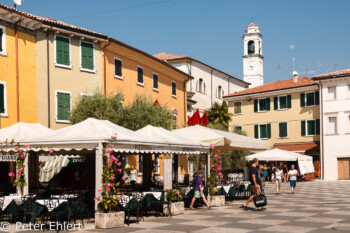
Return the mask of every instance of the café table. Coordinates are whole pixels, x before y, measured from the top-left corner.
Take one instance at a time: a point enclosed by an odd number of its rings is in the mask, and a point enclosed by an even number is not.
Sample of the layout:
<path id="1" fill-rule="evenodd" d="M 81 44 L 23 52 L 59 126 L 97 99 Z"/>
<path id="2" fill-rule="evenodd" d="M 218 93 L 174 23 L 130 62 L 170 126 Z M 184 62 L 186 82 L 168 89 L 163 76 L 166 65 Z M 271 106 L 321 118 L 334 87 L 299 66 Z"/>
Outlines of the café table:
<path id="1" fill-rule="evenodd" d="M 42 214 L 43 214 L 44 210 L 47 210 L 49 215 L 55 212 L 59 213 L 61 215 L 66 215 L 68 219 L 71 217 L 71 210 L 69 206 L 68 201 L 67 199 L 39 199 L 35 201 L 34 208 L 34 219 Z M 57 200 L 57 204 L 56 206 L 50 205 L 50 202 L 56 201 L 54 200 Z"/>

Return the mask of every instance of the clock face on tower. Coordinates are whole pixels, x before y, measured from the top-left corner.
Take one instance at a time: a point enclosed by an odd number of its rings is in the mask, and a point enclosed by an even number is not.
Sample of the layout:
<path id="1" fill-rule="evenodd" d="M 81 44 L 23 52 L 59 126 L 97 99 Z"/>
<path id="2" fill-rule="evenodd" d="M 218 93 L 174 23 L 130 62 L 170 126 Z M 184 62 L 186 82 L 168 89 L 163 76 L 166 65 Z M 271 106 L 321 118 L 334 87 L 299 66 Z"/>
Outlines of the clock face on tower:
<path id="1" fill-rule="evenodd" d="M 249 71 L 253 71 L 254 70 L 256 66 L 255 62 L 249 62 L 248 65 L 248 69 Z"/>

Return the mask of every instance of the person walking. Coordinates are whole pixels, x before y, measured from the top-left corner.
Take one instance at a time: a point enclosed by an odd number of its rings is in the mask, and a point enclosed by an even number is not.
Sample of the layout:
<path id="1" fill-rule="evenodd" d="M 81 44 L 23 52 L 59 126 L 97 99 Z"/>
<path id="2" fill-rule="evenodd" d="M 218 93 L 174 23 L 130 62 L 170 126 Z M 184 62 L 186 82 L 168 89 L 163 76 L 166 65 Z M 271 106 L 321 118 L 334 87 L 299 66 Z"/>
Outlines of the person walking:
<path id="1" fill-rule="evenodd" d="M 202 197 L 203 201 L 206 205 L 208 209 L 211 209 L 213 207 L 209 205 L 209 204 L 205 198 L 205 194 L 204 196 L 202 186 L 203 182 L 202 180 L 203 172 L 199 172 L 199 174 L 195 180 L 195 186 L 194 191 L 195 189 L 194 196 L 192 199 L 191 204 L 189 209 L 193 210 L 194 209 L 193 206 L 197 198 L 198 198 Z"/>
<path id="2" fill-rule="evenodd" d="M 263 182 L 266 182 L 264 181 L 269 180 L 268 167 L 265 165 L 264 164 L 263 171 Z"/>
<path id="3" fill-rule="evenodd" d="M 241 208 L 245 209 L 243 210 L 248 210 L 248 208 L 247 208 L 250 202 L 252 202 L 255 196 L 259 193 L 260 193 L 260 189 L 262 185 L 260 178 L 259 180 L 258 167 L 259 163 L 258 159 L 254 158 L 252 161 L 252 163 L 249 170 L 250 170 L 250 179 L 252 191 L 252 194 L 247 201 L 243 204 L 242 204 Z M 262 210 L 263 208 L 264 207 L 259 207 L 258 210 Z"/>
<path id="4" fill-rule="evenodd" d="M 134 190 L 135 190 L 136 180 L 137 174 L 137 170 L 136 170 L 134 165 L 131 166 L 130 177 L 130 182 Z"/>
<path id="5" fill-rule="evenodd" d="M 295 171 L 295 165 L 291 165 L 291 170 L 289 170 L 288 175 L 288 180 L 289 178 L 291 188 L 292 194 L 294 194 L 296 185 L 297 177 L 298 173 L 296 169 Z"/>
<path id="6" fill-rule="evenodd" d="M 286 164 L 283 164 L 283 173 L 284 177 L 283 175 L 284 183 L 288 182 L 288 168 Z"/>
<path id="7" fill-rule="evenodd" d="M 276 195 L 280 195 L 281 193 L 281 186 L 283 174 L 283 170 L 278 167 L 276 167 L 275 177 L 276 189 Z"/>

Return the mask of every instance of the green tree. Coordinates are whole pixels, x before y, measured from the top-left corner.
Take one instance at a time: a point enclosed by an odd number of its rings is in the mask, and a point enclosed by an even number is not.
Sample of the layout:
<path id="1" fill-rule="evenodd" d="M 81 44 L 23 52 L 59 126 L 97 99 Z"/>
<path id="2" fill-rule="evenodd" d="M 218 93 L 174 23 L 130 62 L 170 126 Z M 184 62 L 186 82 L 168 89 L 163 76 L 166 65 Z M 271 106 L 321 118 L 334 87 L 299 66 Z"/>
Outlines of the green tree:
<path id="1" fill-rule="evenodd" d="M 207 113 L 207 117 L 208 123 L 209 125 L 220 124 L 225 127 L 226 131 L 227 131 L 232 114 L 228 112 L 228 106 L 225 100 L 224 102 L 221 105 L 217 102 L 215 102 L 213 106 L 211 108 Z"/>
<path id="2" fill-rule="evenodd" d="M 82 96 L 82 98 L 79 98 L 73 108 L 70 115 L 70 120 L 72 124 L 75 124 L 85 120 L 90 117 L 102 120 L 108 120 L 116 124 L 120 125 L 122 122 L 124 113 L 122 103 L 123 99 L 123 95 L 119 94 L 107 97 L 97 91 L 96 93 L 90 96 Z"/>
<path id="3" fill-rule="evenodd" d="M 122 126 L 132 130 L 137 130 L 142 128 L 148 125 L 151 125 L 165 128 L 171 130 L 173 123 L 173 117 L 171 111 L 165 106 L 158 105 L 154 107 L 154 101 L 149 97 L 141 95 L 136 95 L 134 99 L 133 103 L 125 107 L 124 118 L 122 124 Z"/>

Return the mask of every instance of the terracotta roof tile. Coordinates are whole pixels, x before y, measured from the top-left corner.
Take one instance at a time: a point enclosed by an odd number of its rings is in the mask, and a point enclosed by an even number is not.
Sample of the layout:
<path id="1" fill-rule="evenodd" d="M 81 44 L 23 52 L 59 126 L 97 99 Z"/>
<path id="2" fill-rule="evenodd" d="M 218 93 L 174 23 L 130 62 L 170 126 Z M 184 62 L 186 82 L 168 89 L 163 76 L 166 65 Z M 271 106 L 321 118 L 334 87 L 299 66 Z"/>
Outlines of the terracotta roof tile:
<path id="1" fill-rule="evenodd" d="M 230 94 L 225 96 L 226 99 L 226 97 L 230 97 L 244 95 L 258 93 L 272 91 L 287 89 L 291 88 L 307 86 L 316 84 L 312 79 L 305 77 L 300 77 L 296 83 L 294 83 L 292 79 L 285 80 L 272 82 L 264 85 L 248 89 Z"/>
<path id="2" fill-rule="evenodd" d="M 251 23 L 246 27 L 259 27 L 259 26 L 253 23 Z"/>
<path id="3" fill-rule="evenodd" d="M 152 55 L 155 57 L 161 60 L 171 60 L 185 58 L 191 58 L 185 55 L 170 54 L 170 53 L 163 52 L 158 54 Z"/>
<path id="4" fill-rule="evenodd" d="M 323 74 L 319 75 L 313 77 L 312 79 L 316 80 L 320 79 L 324 79 L 329 78 L 343 76 L 350 76 L 350 69 L 344 69 L 346 70 L 341 70 L 333 72 Z"/>
<path id="5" fill-rule="evenodd" d="M 0 8 L 4 9 L 13 13 L 15 13 L 32 19 L 44 24 L 49 24 L 53 26 L 62 27 L 66 27 L 64 28 L 70 29 L 81 32 L 82 33 L 88 33 L 95 36 L 106 39 L 108 38 L 106 35 L 99 33 L 86 29 L 82 28 L 72 25 L 56 20 L 52 19 L 48 17 L 42 17 L 19 10 L 15 8 L 2 4 L 0 4 Z"/>

